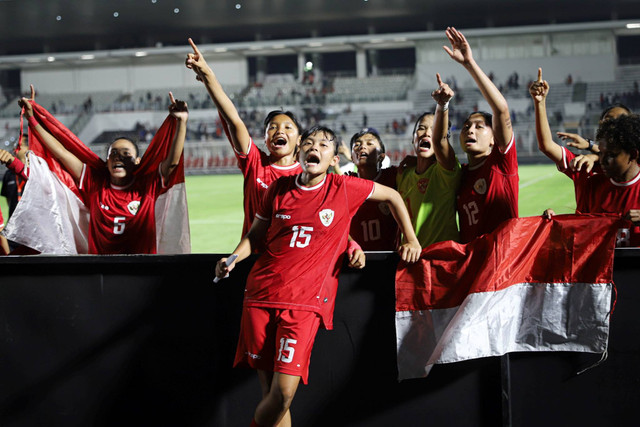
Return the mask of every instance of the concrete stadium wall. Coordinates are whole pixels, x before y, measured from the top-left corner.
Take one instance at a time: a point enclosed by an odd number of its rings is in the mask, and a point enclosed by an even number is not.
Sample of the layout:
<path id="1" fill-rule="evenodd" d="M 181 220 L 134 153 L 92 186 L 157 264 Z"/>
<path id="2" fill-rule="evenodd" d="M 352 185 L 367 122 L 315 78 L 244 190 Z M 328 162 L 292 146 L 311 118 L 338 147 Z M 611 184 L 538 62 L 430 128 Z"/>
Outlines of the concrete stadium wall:
<path id="1" fill-rule="evenodd" d="M 245 278 L 254 260 L 241 262 L 231 277 L 213 286 L 213 266 L 219 255 L 199 254 L 171 256 L 75 256 L 0 257 L 0 423 L 4 426 L 111 426 L 115 425 L 192 426 L 248 426 L 261 395 L 255 372 L 231 367 L 236 344 Z M 292 415 L 295 426 L 460 426 L 623 425 L 624 420 L 637 417 L 640 398 L 640 346 L 637 339 L 640 327 L 634 316 L 640 289 L 634 286 L 639 269 L 640 250 L 617 251 L 614 272 L 618 291 L 617 306 L 613 314 L 608 361 L 576 377 L 574 373 L 598 360 L 600 355 L 564 353 L 523 353 L 436 366 L 427 378 L 398 382 L 395 364 L 394 289 L 396 255 L 387 253 L 370 254 L 367 267 L 361 271 L 342 269 L 333 331 L 320 331 L 312 354 L 309 385 L 300 387 L 293 404 Z"/>

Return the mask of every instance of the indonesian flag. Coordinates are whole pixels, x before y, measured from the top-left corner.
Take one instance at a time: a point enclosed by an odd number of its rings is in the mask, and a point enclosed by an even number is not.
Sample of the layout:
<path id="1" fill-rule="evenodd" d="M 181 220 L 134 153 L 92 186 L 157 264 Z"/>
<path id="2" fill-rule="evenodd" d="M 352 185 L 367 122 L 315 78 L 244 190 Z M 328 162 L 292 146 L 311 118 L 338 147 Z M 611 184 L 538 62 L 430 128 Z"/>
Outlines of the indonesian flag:
<path id="1" fill-rule="evenodd" d="M 465 245 L 449 241 L 437 243 L 424 249 L 420 261 L 411 265 L 401 263 L 396 274 L 396 314 L 398 379 L 425 377 L 435 363 L 448 363 L 521 351 L 569 351 L 602 353 L 607 349 L 613 272 L 613 259 L 616 233 L 621 216 L 594 215 L 559 215 L 550 220 L 538 216 L 508 220 L 492 233 L 484 235 Z"/>
<path id="2" fill-rule="evenodd" d="M 88 252 L 88 235 L 89 213 L 83 202 L 73 178 L 46 148 L 36 130 L 30 128 L 29 177 L 21 199 L 8 223 L 4 233 L 7 238 L 43 253 L 52 254 L 84 254 Z M 165 184 L 169 189 L 157 199 L 155 209 L 157 254 L 190 253 L 190 239 L 184 175 L 184 159 L 181 155 L 180 163 Z M 35 119 L 71 152 L 90 167 L 106 171 L 106 163 L 85 145 L 68 129 L 37 103 L 32 101 Z M 170 149 L 175 129 L 175 118 L 168 116 L 156 133 L 134 174 L 157 173 L 160 164 L 166 157 Z"/>

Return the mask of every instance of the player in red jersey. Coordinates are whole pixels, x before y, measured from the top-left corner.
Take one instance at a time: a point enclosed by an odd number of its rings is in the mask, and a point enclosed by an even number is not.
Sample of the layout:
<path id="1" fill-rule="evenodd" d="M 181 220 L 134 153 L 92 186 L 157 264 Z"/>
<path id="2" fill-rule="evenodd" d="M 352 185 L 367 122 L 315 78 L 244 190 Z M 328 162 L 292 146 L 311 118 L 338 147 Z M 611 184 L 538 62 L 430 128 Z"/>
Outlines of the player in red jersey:
<path id="1" fill-rule="evenodd" d="M 222 258 L 216 265 L 216 277 L 222 278 L 234 268 L 235 264 L 250 255 L 255 244 L 266 238 L 266 251 L 258 258 L 247 280 L 240 337 L 235 364 L 257 368 L 264 396 L 255 412 L 253 425 L 291 425 L 289 407 L 301 379 L 306 384 L 310 354 L 317 329 L 321 324 L 327 329 L 331 329 L 339 272 L 347 242 L 350 221 L 360 205 L 366 200 L 389 203 L 391 209 L 408 241 L 397 250 L 405 262 L 415 262 L 419 257 L 421 249 L 411 225 L 409 216 L 400 196 L 395 190 L 371 181 L 348 176 L 327 173 L 328 168 L 339 161 L 334 133 L 328 128 L 317 126 L 303 133 L 299 159 L 303 169 L 303 174 L 281 178 L 271 185 L 249 233 L 243 238 L 232 254 L 239 257 L 227 267 L 227 258 Z"/>
<path id="2" fill-rule="evenodd" d="M 451 44 L 451 48 L 443 47 L 451 58 L 462 65 L 471 75 L 491 109 L 493 114 L 481 112 L 472 113 L 463 124 L 460 136 L 461 145 L 468 158 L 468 165 L 464 165 L 461 185 L 457 199 L 461 242 L 466 243 L 483 234 L 493 231 L 506 219 L 518 217 L 518 169 L 515 142 L 508 105 L 502 94 L 474 60 L 470 46 L 463 34 L 450 26 L 445 32 Z"/>
<path id="3" fill-rule="evenodd" d="M 185 141 L 188 110 L 185 102 L 175 100 L 171 91 L 169 112 L 177 121 L 176 129 L 168 155 L 160 165 L 158 173 L 140 176 L 134 176 L 133 172 L 141 161 L 136 143 L 126 138 L 118 138 L 110 145 L 105 169 L 98 170 L 90 167 L 69 151 L 34 119 L 33 108 L 25 97 L 20 100 L 19 105 L 25 109 L 25 114 L 40 136 L 47 148 L 62 164 L 71 175 L 76 183 L 90 212 L 89 237 L 89 253 L 98 254 L 133 253 L 151 254 L 156 253 L 155 201 L 166 189 L 165 184 L 179 163 Z"/>
<path id="4" fill-rule="evenodd" d="M 350 235 L 353 240 L 359 243 L 362 249 L 366 251 L 394 251 L 398 245 L 398 227 L 389 207 L 386 203 L 367 201 L 358 210 L 351 221 Z M 349 175 L 367 179 L 394 189 L 396 188 L 397 167 L 393 166 L 383 169 L 381 165 L 386 156 L 384 143 L 376 130 L 372 128 L 365 128 L 353 135 L 350 141 L 352 159 L 357 168 L 357 173 L 350 172 Z"/>
<path id="5" fill-rule="evenodd" d="M 640 116 L 623 114 L 615 118 L 609 118 L 602 121 L 595 137 L 599 143 L 599 167 L 592 168 L 589 163 L 576 163 L 576 155 L 553 141 L 546 113 L 546 100 L 549 90 L 549 84 L 542 79 L 542 70 L 538 69 L 538 80 L 530 85 L 530 93 L 534 102 L 536 118 L 536 130 L 539 148 L 548 157 L 555 162 L 559 170 L 571 178 L 574 183 L 577 213 L 618 213 L 627 217 L 631 222 L 618 231 L 616 246 L 640 246 L 640 170 L 638 159 L 640 151 Z M 556 214 L 548 208 L 543 215 L 550 217 Z"/>
<path id="6" fill-rule="evenodd" d="M 238 160 L 238 164 L 244 175 L 244 219 L 242 235 L 246 234 L 250 228 L 261 201 L 269 185 L 279 177 L 298 174 L 303 171 L 296 159 L 296 148 L 299 144 L 301 128 L 294 114 L 287 111 L 278 110 L 270 112 L 264 121 L 265 137 L 265 143 L 269 152 L 265 153 L 258 148 L 253 141 L 235 106 L 224 91 L 211 68 L 193 41 L 189 39 L 193 52 L 188 54 L 186 61 L 186 66 L 195 72 L 198 80 L 203 82 L 228 130 L 228 136 Z"/>

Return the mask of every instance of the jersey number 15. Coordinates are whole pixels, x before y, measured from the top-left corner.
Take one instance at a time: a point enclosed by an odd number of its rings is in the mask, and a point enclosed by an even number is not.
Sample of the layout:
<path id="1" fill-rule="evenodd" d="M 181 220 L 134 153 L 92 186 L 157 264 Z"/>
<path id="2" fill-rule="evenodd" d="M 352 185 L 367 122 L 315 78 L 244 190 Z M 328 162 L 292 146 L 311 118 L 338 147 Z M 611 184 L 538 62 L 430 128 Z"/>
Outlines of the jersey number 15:
<path id="1" fill-rule="evenodd" d="M 290 243 L 290 247 L 294 247 L 303 248 L 309 245 L 311 237 L 311 232 L 313 231 L 313 227 L 301 226 L 293 226 L 292 228 L 293 234 Z"/>

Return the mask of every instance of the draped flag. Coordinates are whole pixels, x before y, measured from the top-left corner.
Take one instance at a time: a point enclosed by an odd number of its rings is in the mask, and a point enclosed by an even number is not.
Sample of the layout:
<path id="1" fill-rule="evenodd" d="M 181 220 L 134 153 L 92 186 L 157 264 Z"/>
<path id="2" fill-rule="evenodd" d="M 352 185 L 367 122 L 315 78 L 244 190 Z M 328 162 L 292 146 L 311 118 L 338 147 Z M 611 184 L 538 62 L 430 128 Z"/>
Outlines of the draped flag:
<path id="1" fill-rule="evenodd" d="M 88 252 L 88 235 L 89 213 L 71 176 L 46 148 L 36 130 L 30 129 L 29 177 L 22 197 L 4 232 L 7 238 L 43 253 L 52 254 L 79 254 Z M 157 199 L 155 207 L 156 227 L 156 245 L 158 254 L 190 253 L 190 239 L 184 175 L 184 159 L 182 155 L 180 161 L 166 185 L 169 189 Z M 68 129 L 40 105 L 30 100 L 33 106 L 34 118 L 72 153 L 88 166 L 108 173 L 105 161 L 88 148 Z M 157 173 L 160 163 L 165 159 L 170 149 L 175 129 L 175 119 L 169 115 L 154 136 L 134 174 Z"/>
<path id="2" fill-rule="evenodd" d="M 396 274 L 396 322 L 398 367 L 399 379 L 425 377 L 435 363 L 447 363 L 503 354 L 516 351 L 571 351 L 601 353 L 607 349 L 609 329 L 609 316 L 613 283 L 613 259 L 616 233 L 621 216 L 595 214 L 591 215 L 557 215 L 550 220 L 539 217 L 509 219 L 492 233 L 484 235 L 465 245 L 449 241 L 437 243 L 424 249 L 420 261 L 412 265 L 401 263 Z"/>

